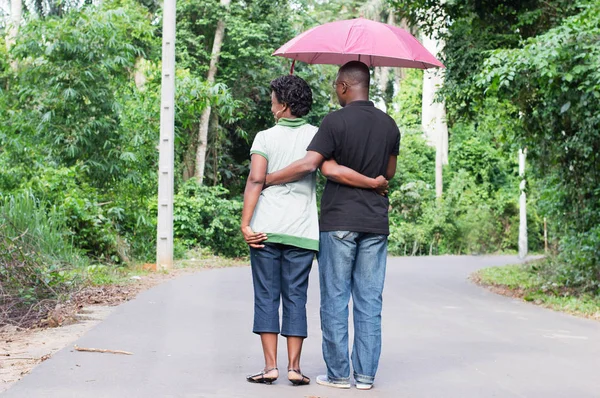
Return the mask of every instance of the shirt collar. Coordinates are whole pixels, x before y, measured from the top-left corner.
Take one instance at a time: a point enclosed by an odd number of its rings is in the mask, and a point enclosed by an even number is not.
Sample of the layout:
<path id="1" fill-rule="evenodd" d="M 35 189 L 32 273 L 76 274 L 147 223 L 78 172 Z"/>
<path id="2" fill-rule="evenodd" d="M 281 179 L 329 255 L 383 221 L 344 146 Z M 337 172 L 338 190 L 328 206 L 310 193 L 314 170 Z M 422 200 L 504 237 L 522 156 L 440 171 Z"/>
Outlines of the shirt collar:
<path id="1" fill-rule="evenodd" d="M 292 119 L 288 118 L 282 118 L 276 123 L 279 125 L 287 127 L 296 128 L 301 126 L 308 123 L 307 122 L 307 121 L 302 118 L 296 118 Z"/>
<path id="2" fill-rule="evenodd" d="M 368 100 L 357 100 L 346 104 L 346 107 L 351 106 L 369 106 L 374 107 L 374 103 L 372 101 Z"/>

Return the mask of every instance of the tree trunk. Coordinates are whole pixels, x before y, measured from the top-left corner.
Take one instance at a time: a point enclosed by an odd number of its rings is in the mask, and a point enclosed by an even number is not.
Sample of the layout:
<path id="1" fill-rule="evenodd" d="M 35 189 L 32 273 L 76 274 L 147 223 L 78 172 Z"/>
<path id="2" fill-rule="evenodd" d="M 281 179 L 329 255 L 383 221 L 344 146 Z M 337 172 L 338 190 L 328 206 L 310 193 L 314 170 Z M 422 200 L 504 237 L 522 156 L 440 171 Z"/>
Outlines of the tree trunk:
<path id="1" fill-rule="evenodd" d="M 204 173 L 206 161 L 207 143 L 208 130 L 211 112 L 211 106 L 209 105 L 204 110 L 201 116 L 198 137 L 198 144 L 196 154 L 195 170 L 194 175 L 200 184 L 202 184 L 204 179 Z M 213 45 L 207 81 L 209 85 L 214 85 L 219 58 L 225 30 L 225 22 L 221 19 L 217 25 Z M 231 0 L 221 0 L 219 4 L 223 7 L 228 7 Z"/>
<path id="2" fill-rule="evenodd" d="M 441 198 L 443 189 L 442 174 L 443 165 L 448 164 L 448 128 L 446 122 L 446 115 L 445 104 L 442 102 L 435 102 L 437 92 L 443 84 L 444 80 L 443 71 L 438 69 L 429 69 L 424 71 L 423 80 L 422 105 L 422 128 L 429 143 L 436 148 L 436 197 Z M 430 37 L 425 37 L 422 44 L 436 57 L 443 46 L 442 42 Z"/>
<path id="3" fill-rule="evenodd" d="M 145 68 L 146 62 L 144 58 L 138 57 L 135 64 L 134 71 L 134 81 L 136 86 L 138 90 L 143 91 L 145 87 L 146 80 L 145 72 Z"/>
<path id="4" fill-rule="evenodd" d="M 213 186 L 217 185 L 219 181 L 219 175 L 218 171 L 219 159 L 220 139 L 219 132 L 219 117 L 217 113 L 212 113 L 211 118 L 209 133 L 212 138 L 212 157 L 213 165 L 212 163 L 213 175 Z"/>
<path id="5" fill-rule="evenodd" d="M 194 177 L 195 163 L 195 158 L 197 146 L 197 141 L 198 137 L 197 135 L 193 135 L 184 155 L 183 166 L 183 181 L 186 181 L 193 177 Z"/>
<path id="6" fill-rule="evenodd" d="M 392 74 L 392 68 L 388 67 L 375 67 L 374 78 L 381 95 L 381 101 L 376 105 L 384 111 L 388 113 L 388 107 L 391 101 L 385 101 L 389 98 L 386 98 L 386 93 L 389 81 Z M 395 15 L 392 9 L 390 9 L 388 15 L 387 20 L 387 24 L 394 26 L 395 24 Z M 394 87 L 394 92 L 392 95 L 392 100 L 396 91 L 397 87 Z"/>
<path id="7" fill-rule="evenodd" d="M 13 44 L 15 43 L 19 28 L 22 17 L 22 0 L 10 0 L 10 4 L 11 8 L 10 13 L 10 17 L 7 35 L 6 40 L 6 47 L 9 51 Z M 17 65 L 13 65 L 14 68 Z"/>

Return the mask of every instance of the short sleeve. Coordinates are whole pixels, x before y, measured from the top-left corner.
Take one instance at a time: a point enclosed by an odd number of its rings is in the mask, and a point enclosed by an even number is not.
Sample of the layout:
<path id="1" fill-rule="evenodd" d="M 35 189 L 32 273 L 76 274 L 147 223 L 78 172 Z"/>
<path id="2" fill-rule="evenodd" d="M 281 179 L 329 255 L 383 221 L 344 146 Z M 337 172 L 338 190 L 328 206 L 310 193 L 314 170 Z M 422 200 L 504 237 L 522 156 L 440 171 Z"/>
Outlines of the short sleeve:
<path id="1" fill-rule="evenodd" d="M 250 151 L 250 155 L 255 154 L 257 154 L 264 157 L 264 158 L 268 160 L 268 152 L 266 144 L 265 135 L 261 130 L 256 136 L 253 142 L 253 144 Z"/>
<path id="2" fill-rule="evenodd" d="M 400 143 L 400 133 L 398 128 L 397 125 L 394 124 L 395 128 L 394 130 L 395 138 L 394 144 L 391 151 L 390 155 L 394 156 L 398 156 L 399 155 Z"/>
<path id="3" fill-rule="evenodd" d="M 312 151 L 320 153 L 325 159 L 331 159 L 335 151 L 334 128 L 334 124 L 331 115 L 329 115 L 324 118 L 315 135 L 308 147 L 306 151 Z"/>

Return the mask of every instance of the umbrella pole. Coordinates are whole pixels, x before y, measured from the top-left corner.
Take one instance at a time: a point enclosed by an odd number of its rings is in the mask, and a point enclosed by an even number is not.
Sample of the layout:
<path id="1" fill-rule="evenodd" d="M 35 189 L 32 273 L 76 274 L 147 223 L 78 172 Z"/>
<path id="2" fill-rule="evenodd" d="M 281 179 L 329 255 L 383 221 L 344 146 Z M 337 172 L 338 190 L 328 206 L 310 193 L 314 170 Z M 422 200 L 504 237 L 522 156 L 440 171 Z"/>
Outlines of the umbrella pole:
<path id="1" fill-rule="evenodd" d="M 296 60 L 294 59 L 291 65 L 290 71 L 290 75 L 293 75 L 294 71 L 294 68 Z"/>

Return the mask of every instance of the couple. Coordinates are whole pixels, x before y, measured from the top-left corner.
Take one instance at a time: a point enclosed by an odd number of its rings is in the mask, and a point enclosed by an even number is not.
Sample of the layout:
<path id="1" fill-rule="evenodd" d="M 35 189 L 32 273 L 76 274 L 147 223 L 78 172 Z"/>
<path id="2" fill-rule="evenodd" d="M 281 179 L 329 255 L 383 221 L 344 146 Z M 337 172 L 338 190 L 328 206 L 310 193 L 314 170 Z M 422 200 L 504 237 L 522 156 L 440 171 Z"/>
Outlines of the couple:
<path id="1" fill-rule="evenodd" d="M 251 149 L 251 168 L 245 190 L 241 229 L 250 249 L 254 296 L 254 319 L 253 332 L 260 335 L 265 361 L 265 370 L 246 378 L 249 382 L 270 384 L 280 376 L 277 366 L 277 344 L 279 332 L 287 338 L 288 362 L 288 378 L 293 385 L 308 385 L 311 380 L 300 371 L 300 359 L 303 341 L 307 336 L 306 308 L 308 280 L 315 252 L 317 251 L 321 297 L 320 309 L 323 354 L 328 374 L 317 377 L 317 384 L 340 388 L 350 388 L 350 364 L 348 348 L 348 303 L 353 296 L 354 338 L 352 353 L 353 376 L 358 389 L 370 389 L 373 385 L 381 350 L 381 314 L 387 250 L 388 216 L 387 182 L 395 173 L 400 137 L 398 127 L 392 118 L 376 108 L 369 100 L 369 68 L 361 62 L 351 61 L 340 68 L 334 86 L 341 109 L 326 116 L 318 129 L 301 118 L 311 110 L 312 94 L 307 82 L 293 75 L 279 77 L 271 82 L 271 110 L 277 122 L 274 127 L 257 134 Z M 321 201 L 320 226 L 317 215 L 315 171 L 318 167 L 328 180 Z M 281 328 L 279 321 L 280 298 L 283 304 Z"/>

